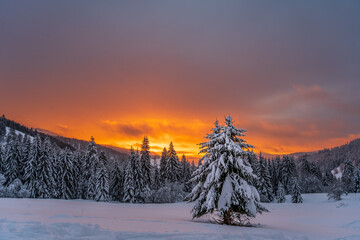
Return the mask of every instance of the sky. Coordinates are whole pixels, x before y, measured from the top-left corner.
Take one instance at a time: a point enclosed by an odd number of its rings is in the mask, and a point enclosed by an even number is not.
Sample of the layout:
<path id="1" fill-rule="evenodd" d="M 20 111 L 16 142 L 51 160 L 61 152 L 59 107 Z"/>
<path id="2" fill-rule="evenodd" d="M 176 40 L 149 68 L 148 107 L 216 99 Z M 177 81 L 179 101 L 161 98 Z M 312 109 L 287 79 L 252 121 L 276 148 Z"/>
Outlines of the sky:
<path id="1" fill-rule="evenodd" d="M 178 153 L 197 157 L 198 145 L 210 131 L 216 118 L 222 123 L 225 116 L 231 114 L 236 126 L 247 130 L 246 141 L 255 146 L 255 150 L 275 154 L 310 151 L 341 145 L 360 136 L 360 1 L 192 1 L 188 0 L 176 1 L 44 1 L 0 1 L 0 114 L 31 127 L 46 129 L 61 135 L 88 140 L 93 135 L 97 143 L 128 148 L 132 145 L 138 147 L 144 135 L 148 136 L 153 151 L 160 152 L 172 140 Z"/>

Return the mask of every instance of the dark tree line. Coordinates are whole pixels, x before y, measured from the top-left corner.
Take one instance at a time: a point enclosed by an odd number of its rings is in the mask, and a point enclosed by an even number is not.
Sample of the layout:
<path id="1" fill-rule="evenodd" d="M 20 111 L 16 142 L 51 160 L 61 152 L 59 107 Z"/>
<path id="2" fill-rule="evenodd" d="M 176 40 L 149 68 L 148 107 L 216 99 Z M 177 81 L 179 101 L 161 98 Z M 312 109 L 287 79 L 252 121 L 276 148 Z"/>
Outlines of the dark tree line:
<path id="1" fill-rule="evenodd" d="M 164 149 L 159 168 L 157 163 L 151 161 L 149 141 L 147 137 L 144 138 L 140 152 L 133 149 L 126 163 L 110 160 L 103 151 L 99 152 L 96 143 L 92 137 L 85 151 L 67 149 L 61 149 L 47 138 L 43 139 L 38 135 L 34 137 L 27 135 L 17 134 L 11 130 L 5 137 L 3 146 L 0 145 L 0 172 L 2 176 L 0 182 L 3 186 L 0 193 L 1 196 L 16 197 L 47 198 L 76 199 L 89 199 L 99 201 L 107 201 L 111 200 L 135 203 L 154 202 L 172 202 L 181 200 L 186 193 L 192 189 L 188 181 L 195 168 L 194 164 L 190 165 L 183 154 L 181 162 L 171 142 L 168 150 Z"/>

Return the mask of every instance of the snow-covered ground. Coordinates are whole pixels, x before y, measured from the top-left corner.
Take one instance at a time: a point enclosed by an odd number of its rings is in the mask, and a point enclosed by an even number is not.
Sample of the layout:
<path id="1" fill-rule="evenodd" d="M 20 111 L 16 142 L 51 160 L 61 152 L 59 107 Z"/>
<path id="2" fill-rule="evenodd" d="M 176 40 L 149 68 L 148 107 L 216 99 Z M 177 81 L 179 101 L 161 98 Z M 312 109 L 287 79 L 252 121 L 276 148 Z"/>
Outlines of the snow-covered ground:
<path id="1" fill-rule="evenodd" d="M 271 212 L 256 217 L 252 222 L 258 227 L 243 227 L 219 225 L 210 223 L 206 218 L 195 220 L 191 219 L 190 211 L 192 204 L 183 203 L 167 204 L 141 204 L 103 203 L 80 200 L 52 200 L 30 199 L 0 199 L 0 239 L 149 239 L 261 239 L 356 239 L 360 239 L 360 194 L 352 194 L 344 197 L 344 201 L 336 202 L 327 200 L 326 194 L 303 194 L 304 204 L 293 204 L 289 202 L 289 195 L 286 203 L 279 204 L 275 203 L 265 204 Z"/>

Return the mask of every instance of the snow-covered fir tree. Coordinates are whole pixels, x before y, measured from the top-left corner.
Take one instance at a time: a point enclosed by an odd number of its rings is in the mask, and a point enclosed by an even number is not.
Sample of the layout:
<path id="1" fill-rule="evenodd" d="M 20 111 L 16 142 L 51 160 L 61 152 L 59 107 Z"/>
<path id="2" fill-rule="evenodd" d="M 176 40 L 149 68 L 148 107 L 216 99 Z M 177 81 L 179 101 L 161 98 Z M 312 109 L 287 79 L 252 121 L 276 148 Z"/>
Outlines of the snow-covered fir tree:
<path id="1" fill-rule="evenodd" d="M 6 147 L 6 152 L 4 160 L 4 176 L 6 180 L 4 184 L 5 186 L 9 186 L 14 180 L 20 177 L 20 167 L 22 163 L 20 144 L 19 137 L 12 138 Z"/>
<path id="2" fill-rule="evenodd" d="M 306 193 L 312 193 L 321 192 L 322 188 L 322 177 L 319 168 L 317 167 L 315 163 L 311 163 L 307 161 L 306 157 L 303 157 L 300 162 L 300 173 L 301 187 L 303 192 Z"/>
<path id="3" fill-rule="evenodd" d="M 36 165 L 37 165 L 37 169 L 38 171 L 37 175 L 37 179 L 39 190 L 39 197 L 42 198 L 48 198 L 52 197 L 53 193 L 53 191 L 52 191 L 55 186 L 55 182 L 54 177 L 55 176 L 54 169 L 54 161 L 52 151 L 52 147 L 50 142 L 48 138 L 47 137 L 41 146 L 41 155 Z"/>
<path id="4" fill-rule="evenodd" d="M 130 154 L 129 158 L 126 164 L 125 172 L 124 177 L 124 193 L 123 202 L 134 203 L 135 201 L 135 189 L 134 170 L 134 166 L 136 163 L 136 158 L 135 153 L 132 147 L 131 146 Z"/>
<path id="5" fill-rule="evenodd" d="M 357 169 L 355 172 L 354 177 L 354 182 L 353 187 L 354 185 L 353 192 L 356 193 L 360 193 L 360 170 Z"/>
<path id="6" fill-rule="evenodd" d="M 168 152 L 166 148 L 164 148 L 161 155 L 160 162 L 160 179 L 162 184 L 164 184 L 166 179 L 166 166 L 168 158 Z"/>
<path id="7" fill-rule="evenodd" d="M 303 201 L 301 194 L 301 189 L 298 181 L 295 177 L 292 181 L 293 182 L 292 189 L 292 194 L 291 199 L 292 197 L 292 203 L 302 203 Z"/>
<path id="8" fill-rule="evenodd" d="M 285 202 L 285 189 L 284 189 L 282 184 L 280 183 L 282 182 L 279 182 L 277 191 L 276 198 L 278 203 L 282 203 Z"/>
<path id="9" fill-rule="evenodd" d="M 271 181 L 273 189 L 273 193 L 277 193 L 278 189 L 278 186 L 280 182 L 280 157 L 278 156 L 273 160 L 271 161 L 269 170 L 271 179 Z"/>
<path id="10" fill-rule="evenodd" d="M 145 136 L 142 143 L 141 148 L 141 156 L 140 160 L 141 164 L 142 177 L 146 188 L 149 188 L 151 184 L 151 165 L 150 150 L 149 141 L 147 136 Z"/>
<path id="11" fill-rule="evenodd" d="M 355 168 L 352 162 L 349 157 L 347 157 L 344 163 L 344 168 L 342 177 L 342 181 L 346 192 L 350 193 L 354 192 L 355 174 Z"/>
<path id="12" fill-rule="evenodd" d="M 141 161 L 139 151 L 137 150 L 135 154 L 135 165 L 133 165 L 134 171 L 135 191 L 135 202 L 138 203 L 143 203 L 147 197 L 149 193 L 150 190 L 148 185 L 146 185 L 144 179 L 141 166 Z"/>
<path id="13" fill-rule="evenodd" d="M 41 149 L 40 158 L 37 159 L 38 161 L 36 165 L 37 167 L 37 178 L 36 178 L 38 186 L 38 193 L 40 198 L 50 198 L 52 195 L 52 190 L 55 184 L 54 177 L 54 172 L 53 163 L 54 161 L 51 148 L 51 143 L 50 145 L 49 139 L 45 139 L 45 140 L 41 146 Z"/>
<path id="14" fill-rule="evenodd" d="M 82 168 L 82 179 L 81 184 L 82 194 L 82 198 L 87 199 L 92 199 L 96 184 L 94 184 L 95 180 L 94 171 L 95 173 L 95 165 L 97 164 L 98 160 L 97 153 L 97 149 L 95 141 L 93 137 L 91 137 L 91 139 L 87 147 L 87 149 L 83 163 Z"/>
<path id="15" fill-rule="evenodd" d="M 3 174 L 4 172 L 4 155 L 3 150 L 1 144 L 0 145 L 0 174 Z"/>
<path id="16" fill-rule="evenodd" d="M 65 199 L 73 199 L 75 195 L 75 189 L 76 191 L 74 177 L 75 177 L 74 170 L 73 160 L 71 152 L 68 149 L 64 149 L 60 155 L 61 170 L 60 175 L 61 173 L 61 191 L 60 198 Z"/>
<path id="17" fill-rule="evenodd" d="M 189 181 L 191 177 L 191 172 L 190 165 L 186 159 L 185 155 L 182 155 L 181 164 L 182 173 L 181 176 L 181 181 L 184 185 L 184 191 L 186 192 L 190 192 L 192 188 L 192 184 Z"/>
<path id="18" fill-rule="evenodd" d="M 73 167 L 74 185 L 74 190 L 75 188 L 74 197 L 75 199 L 80 198 L 81 198 L 81 183 L 82 179 L 81 178 L 82 164 L 84 157 L 80 151 L 78 150 L 76 150 L 73 154 L 72 156 L 73 160 Z"/>
<path id="19" fill-rule="evenodd" d="M 34 138 L 31 149 L 30 156 L 27 162 L 26 163 L 24 177 L 25 184 L 30 193 L 30 198 L 35 198 L 39 197 L 39 184 L 38 180 L 39 170 L 40 161 L 42 161 L 42 156 L 41 141 L 39 136 L 38 135 L 34 137 Z"/>
<path id="20" fill-rule="evenodd" d="M 328 194 L 327 195 L 329 200 L 332 199 L 336 201 L 340 201 L 342 196 L 345 192 L 344 186 L 343 182 L 336 180 L 331 187 Z"/>
<path id="21" fill-rule="evenodd" d="M 179 160 L 176 152 L 174 148 L 174 146 L 172 142 L 170 142 L 168 153 L 166 166 L 165 171 L 165 178 L 167 182 L 172 183 L 179 181 L 181 177 L 181 168 Z"/>
<path id="22" fill-rule="evenodd" d="M 263 158 L 261 154 L 260 153 L 259 159 L 260 157 L 259 176 L 259 184 L 258 189 L 260 196 L 261 201 L 264 202 L 269 202 L 273 201 L 273 190 L 270 176 L 268 168 L 268 164 L 267 164 L 265 159 Z"/>
<path id="23" fill-rule="evenodd" d="M 221 221 L 226 224 L 238 224 L 243 223 L 244 218 L 255 217 L 256 213 L 260 213 L 267 210 L 260 204 L 260 198 L 256 189 L 252 184 L 256 177 L 248 161 L 252 154 L 248 149 L 253 147 L 240 137 L 245 136 L 245 130 L 236 128 L 233 124 L 232 118 L 229 116 L 225 118 L 225 126 L 220 126 L 216 123 L 212 133 L 205 137 L 209 140 L 201 144 L 201 149 L 200 153 L 204 153 L 202 165 L 195 171 L 191 180 L 196 184 L 192 191 L 186 198 L 190 201 L 195 201 L 195 205 L 192 211 L 194 217 L 200 217 L 205 214 L 216 212 Z"/>
<path id="24" fill-rule="evenodd" d="M 296 166 L 293 158 L 289 156 L 284 156 L 282 160 L 281 166 L 282 178 L 281 180 L 285 190 L 286 194 L 287 194 L 291 193 L 292 181 L 292 179 L 297 177 Z"/>
<path id="25" fill-rule="evenodd" d="M 113 200 L 118 201 L 122 201 L 124 194 L 123 195 L 124 179 L 124 173 L 120 163 L 117 161 L 116 161 L 113 168 L 112 167 L 111 174 L 112 178 L 111 179 L 110 190 L 110 194 Z"/>
<path id="26" fill-rule="evenodd" d="M 96 185 L 94 197 L 94 200 L 99 201 L 108 201 L 109 199 L 109 178 L 106 166 L 105 165 L 107 161 L 106 154 L 102 151 L 99 156 L 99 163 L 96 169 Z"/>
<path id="27" fill-rule="evenodd" d="M 24 184 L 25 178 L 24 180 L 25 172 L 25 168 L 28 161 L 30 157 L 32 144 L 29 136 L 25 136 L 23 140 L 21 158 L 21 163 L 19 167 L 19 170 L 20 178 L 23 184 Z"/>
<path id="28" fill-rule="evenodd" d="M 160 173 L 159 168 L 155 162 L 154 171 L 154 175 L 152 185 L 152 189 L 157 190 L 161 187 L 161 181 L 160 177 L 161 177 Z"/>

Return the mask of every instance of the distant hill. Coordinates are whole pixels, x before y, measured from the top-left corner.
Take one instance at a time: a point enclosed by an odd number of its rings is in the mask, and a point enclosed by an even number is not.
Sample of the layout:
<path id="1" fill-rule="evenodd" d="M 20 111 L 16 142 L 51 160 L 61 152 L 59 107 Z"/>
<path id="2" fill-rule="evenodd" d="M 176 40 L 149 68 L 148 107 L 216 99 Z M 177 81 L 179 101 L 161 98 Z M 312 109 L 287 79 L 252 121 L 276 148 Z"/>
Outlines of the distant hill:
<path id="1" fill-rule="evenodd" d="M 320 167 L 321 171 L 330 171 L 340 166 L 345 160 L 348 156 L 352 160 L 355 166 L 360 169 L 360 139 L 355 139 L 348 143 L 341 146 L 336 147 L 329 149 L 325 149 L 315 152 L 305 153 L 298 155 L 297 159 L 299 160 L 305 158 L 310 161 L 314 162 Z"/>
<path id="2" fill-rule="evenodd" d="M 81 151 L 85 151 L 89 142 L 87 141 L 70 138 L 63 137 L 56 134 L 47 130 L 41 129 L 37 129 L 29 128 L 14 121 L 8 119 L 3 115 L 0 119 L 0 125 L 4 125 L 9 128 L 14 129 L 14 130 L 33 137 L 37 134 L 40 135 L 41 139 L 49 138 L 50 142 L 56 145 L 62 149 L 68 148 L 73 151 L 73 150 L 78 149 Z M 98 151 L 104 151 L 108 157 L 112 158 L 118 161 L 123 161 L 128 158 L 128 154 L 125 152 L 121 152 L 105 146 L 98 145 Z"/>

